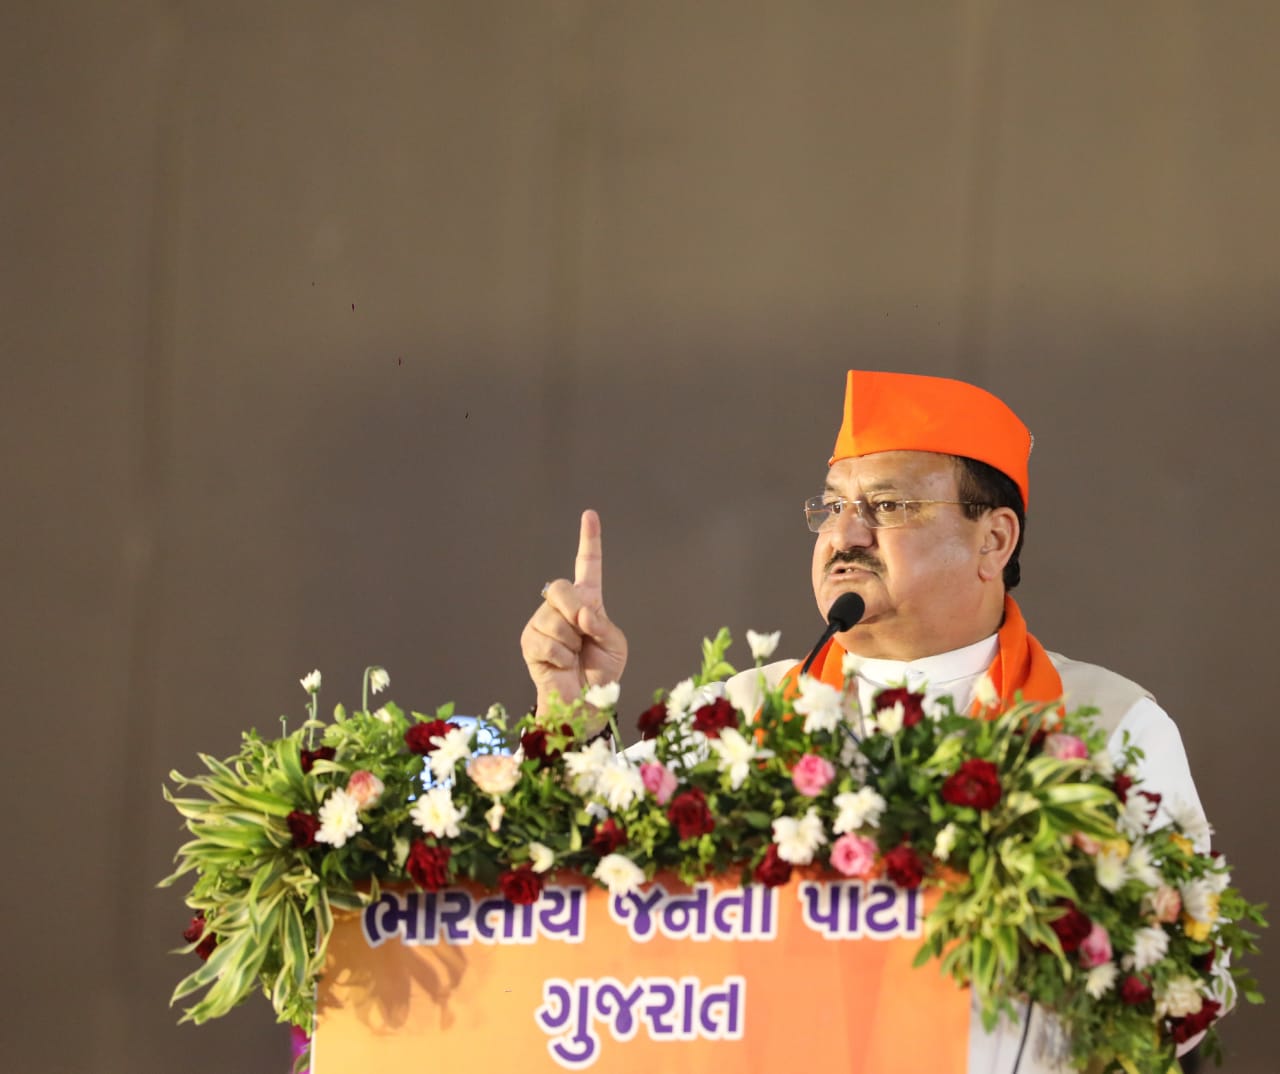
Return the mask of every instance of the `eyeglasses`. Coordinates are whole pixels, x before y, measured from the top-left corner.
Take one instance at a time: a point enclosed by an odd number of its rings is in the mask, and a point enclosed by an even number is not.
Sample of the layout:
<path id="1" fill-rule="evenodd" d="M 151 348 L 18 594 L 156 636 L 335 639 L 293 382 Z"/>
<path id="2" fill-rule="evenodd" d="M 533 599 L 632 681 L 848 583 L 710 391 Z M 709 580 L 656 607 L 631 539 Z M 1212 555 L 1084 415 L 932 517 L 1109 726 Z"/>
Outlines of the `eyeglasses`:
<path id="1" fill-rule="evenodd" d="M 972 501 L 958 501 L 925 499 L 905 500 L 886 499 L 874 501 L 859 499 L 848 499 L 819 495 L 806 500 L 804 509 L 808 528 L 815 534 L 832 525 L 842 516 L 846 509 L 853 509 L 861 523 L 871 529 L 902 527 L 919 514 L 918 508 L 925 505 L 944 504 L 990 508 L 990 504 Z"/>

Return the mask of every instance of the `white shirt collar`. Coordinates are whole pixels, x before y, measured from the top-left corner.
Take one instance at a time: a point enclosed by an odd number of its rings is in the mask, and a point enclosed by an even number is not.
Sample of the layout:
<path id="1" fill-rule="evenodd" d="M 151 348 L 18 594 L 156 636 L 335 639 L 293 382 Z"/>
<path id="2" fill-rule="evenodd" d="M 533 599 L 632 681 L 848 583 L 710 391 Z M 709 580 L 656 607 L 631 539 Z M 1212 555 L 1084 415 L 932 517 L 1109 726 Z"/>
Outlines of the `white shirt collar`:
<path id="1" fill-rule="evenodd" d="M 998 651 L 998 635 L 993 635 L 963 648 L 910 661 L 903 661 L 869 658 L 862 661 L 858 673 L 861 699 L 864 707 L 869 704 L 871 695 L 886 687 L 904 686 L 913 691 L 924 691 L 930 700 L 950 693 L 959 711 L 966 708 L 971 698 L 974 684 L 978 678 L 993 663 Z"/>

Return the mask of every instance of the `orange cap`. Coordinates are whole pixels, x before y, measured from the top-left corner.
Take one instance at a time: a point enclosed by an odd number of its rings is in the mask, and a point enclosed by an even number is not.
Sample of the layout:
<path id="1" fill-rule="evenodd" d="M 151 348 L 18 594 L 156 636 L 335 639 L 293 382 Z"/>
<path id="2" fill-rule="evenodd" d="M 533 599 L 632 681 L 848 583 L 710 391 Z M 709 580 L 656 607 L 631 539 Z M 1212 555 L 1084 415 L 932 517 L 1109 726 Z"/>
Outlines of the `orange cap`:
<path id="1" fill-rule="evenodd" d="M 841 459 L 894 450 L 922 451 L 969 457 L 991 465 L 1014 481 L 1022 494 L 1024 510 L 1028 500 L 1028 463 L 1033 440 L 1028 429 L 1006 404 L 987 391 L 957 380 L 920 375 L 852 370 L 848 372 L 843 420 L 829 465 Z"/>

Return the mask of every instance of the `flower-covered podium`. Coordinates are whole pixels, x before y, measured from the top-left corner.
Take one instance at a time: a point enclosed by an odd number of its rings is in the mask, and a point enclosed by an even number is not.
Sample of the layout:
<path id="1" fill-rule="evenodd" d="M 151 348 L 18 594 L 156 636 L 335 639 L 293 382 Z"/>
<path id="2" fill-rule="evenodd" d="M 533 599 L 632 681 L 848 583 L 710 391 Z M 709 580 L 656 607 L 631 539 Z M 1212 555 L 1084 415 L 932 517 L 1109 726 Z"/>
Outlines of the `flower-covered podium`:
<path id="1" fill-rule="evenodd" d="M 672 875 L 616 897 L 585 878 L 563 877 L 544 887 L 535 903 L 518 904 L 476 888 L 384 890 L 364 911 L 339 920 L 329 945 L 329 962 L 320 986 L 312 1074 L 337 1074 L 354 1069 L 405 1069 L 429 1055 L 435 1069 L 652 1071 L 763 1072 L 812 1066 L 853 1072 L 923 1074 L 964 1070 L 971 1007 L 968 995 L 934 966 L 913 970 L 925 917 L 925 895 L 884 882 L 798 878 L 776 887 L 739 884 L 737 876 L 685 885 Z"/>
<path id="2" fill-rule="evenodd" d="M 901 689 L 885 690 L 862 712 L 848 666 L 842 688 L 809 678 L 757 693 L 744 712 L 725 693 L 727 634 L 704 643 L 703 669 L 638 714 L 642 741 L 623 753 L 588 733 L 604 716 L 613 726 L 619 687 L 609 683 L 509 729 L 497 707 L 480 724 L 455 718 L 450 705 L 426 715 L 368 701 L 389 684 L 385 670 L 368 668 L 360 711 L 317 719 L 318 672 L 302 680 L 312 702 L 303 727 L 270 740 L 250 731 L 233 758 L 201 757 L 207 774 L 171 779 L 192 794 L 165 792 L 192 833 L 167 884 L 194 873 L 184 953 L 203 960 L 175 989 L 174 1002 L 201 993 L 184 1015 L 197 1023 L 220 1016 L 260 989 L 282 1019 L 315 1034 L 316 1074 L 429 1058 L 436 1069 L 593 1069 L 771 1070 L 812 1060 L 850 1071 L 963 1070 L 972 1002 L 986 1028 L 1034 1003 L 1055 1013 L 1064 1050 L 1079 1069 L 1167 1074 L 1177 1046 L 1200 1036 L 1237 997 L 1261 1000 L 1241 958 L 1257 948 L 1248 926 L 1266 923 L 1234 887 L 1200 814 L 1138 786 L 1132 745 L 1113 758 L 1088 712 L 979 693 L 976 715 Z M 775 639 L 748 634 L 758 666 Z"/>

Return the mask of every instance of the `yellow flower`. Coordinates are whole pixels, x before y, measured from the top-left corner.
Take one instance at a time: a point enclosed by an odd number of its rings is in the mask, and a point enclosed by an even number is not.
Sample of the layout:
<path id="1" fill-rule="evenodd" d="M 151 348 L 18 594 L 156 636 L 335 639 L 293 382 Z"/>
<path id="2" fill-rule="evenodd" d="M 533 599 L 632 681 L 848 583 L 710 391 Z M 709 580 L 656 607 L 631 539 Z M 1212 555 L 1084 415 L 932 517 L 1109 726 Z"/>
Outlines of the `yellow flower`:
<path id="1" fill-rule="evenodd" d="M 1203 942 L 1207 940 L 1211 930 L 1211 922 L 1202 922 L 1184 914 L 1182 919 L 1183 931 L 1188 938 L 1196 942 Z"/>
<path id="2" fill-rule="evenodd" d="M 1220 896 L 1216 893 L 1212 893 L 1207 896 L 1206 901 L 1208 913 L 1206 918 L 1202 919 L 1194 917 L 1188 913 L 1182 914 L 1182 923 L 1184 932 L 1192 941 L 1201 942 L 1207 940 L 1213 924 L 1219 916 Z"/>
<path id="3" fill-rule="evenodd" d="M 1194 855 L 1195 851 L 1194 846 L 1188 838 L 1180 834 L 1175 833 L 1170 836 L 1172 842 L 1187 855 Z"/>
<path id="4" fill-rule="evenodd" d="M 1118 839 L 1100 842 L 1100 849 L 1122 861 L 1127 859 L 1131 850 L 1131 844 L 1126 839 L 1118 838 Z"/>

